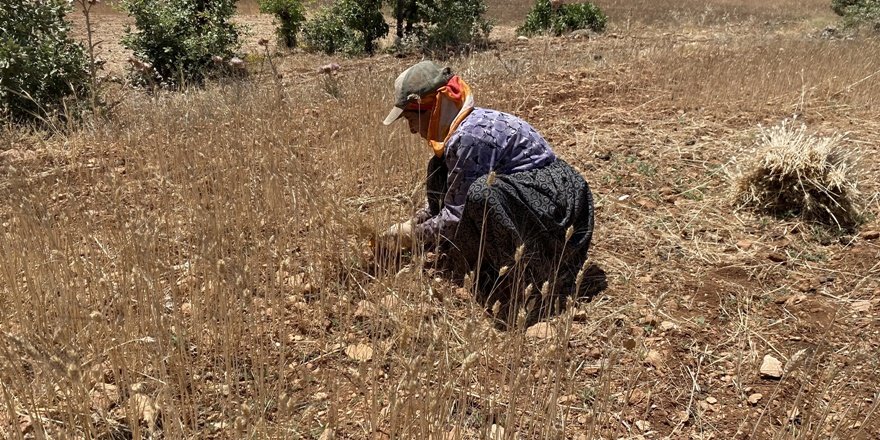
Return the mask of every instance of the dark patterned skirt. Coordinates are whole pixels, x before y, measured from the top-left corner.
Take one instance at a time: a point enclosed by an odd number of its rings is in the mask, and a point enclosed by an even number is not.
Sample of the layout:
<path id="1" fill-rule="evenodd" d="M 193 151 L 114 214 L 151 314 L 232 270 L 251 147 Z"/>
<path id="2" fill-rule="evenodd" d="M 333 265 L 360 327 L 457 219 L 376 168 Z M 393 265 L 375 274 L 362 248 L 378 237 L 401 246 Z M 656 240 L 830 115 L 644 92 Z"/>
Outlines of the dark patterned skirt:
<path id="1" fill-rule="evenodd" d="M 488 307 L 500 302 L 502 313 L 518 310 L 518 305 L 528 305 L 530 321 L 538 320 L 539 314 L 559 305 L 559 301 L 576 294 L 577 275 L 586 261 L 594 227 L 594 206 L 591 192 L 587 183 L 577 171 L 561 158 L 544 168 L 507 175 L 482 176 L 471 185 L 461 221 L 453 237 L 445 239 L 440 249 L 449 259 L 455 271 L 473 274 L 478 300 Z M 439 211 L 445 191 L 446 170 L 441 160 L 434 159 L 429 165 L 427 186 L 430 209 Z"/>

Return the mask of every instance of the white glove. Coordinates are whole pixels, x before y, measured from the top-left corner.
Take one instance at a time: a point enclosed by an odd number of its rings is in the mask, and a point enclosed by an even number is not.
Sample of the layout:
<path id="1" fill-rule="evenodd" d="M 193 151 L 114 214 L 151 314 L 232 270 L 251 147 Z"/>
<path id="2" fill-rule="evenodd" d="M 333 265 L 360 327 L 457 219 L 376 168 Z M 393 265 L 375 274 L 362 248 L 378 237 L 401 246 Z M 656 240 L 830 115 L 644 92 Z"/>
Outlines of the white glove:
<path id="1" fill-rule="evenodd" d="M 413 246 L 413 221 L 410 220 L 393 225 L 385 231 L 380 234 L 377 241 L 380 249 L 384 249 L 401 251 L 406 250 L 411 250 Z"/>

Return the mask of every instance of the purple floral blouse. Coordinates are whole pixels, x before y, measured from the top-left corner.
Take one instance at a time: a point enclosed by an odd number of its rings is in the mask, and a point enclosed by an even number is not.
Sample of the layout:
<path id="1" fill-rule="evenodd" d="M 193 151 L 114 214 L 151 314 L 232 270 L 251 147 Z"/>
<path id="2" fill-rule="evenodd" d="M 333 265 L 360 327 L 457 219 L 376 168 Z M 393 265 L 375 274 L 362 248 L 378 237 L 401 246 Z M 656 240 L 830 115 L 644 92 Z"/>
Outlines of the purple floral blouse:
<path id="1" fill-rule="evenodd" d="M 493 110 L 481 108 L 474 108 L 470 115 L 465 118 L 446 143 L 444 159 L 449 171 L 447 180 L 449 187 L 444 199 L 444 206 L 439 214 L 425 219 L 424 210 L 416 216 L 418 224 L 415 233 L 429 242 L 439 235 L 446 237 L 452 237 L 462 215 L 468 191 L 472 183 L 482 176 L 494 171 L 498 174 L 510 174 L 542 168 L 556 161 L 556 156 L 547 142 L 531 125 L 516 116 Z"/>

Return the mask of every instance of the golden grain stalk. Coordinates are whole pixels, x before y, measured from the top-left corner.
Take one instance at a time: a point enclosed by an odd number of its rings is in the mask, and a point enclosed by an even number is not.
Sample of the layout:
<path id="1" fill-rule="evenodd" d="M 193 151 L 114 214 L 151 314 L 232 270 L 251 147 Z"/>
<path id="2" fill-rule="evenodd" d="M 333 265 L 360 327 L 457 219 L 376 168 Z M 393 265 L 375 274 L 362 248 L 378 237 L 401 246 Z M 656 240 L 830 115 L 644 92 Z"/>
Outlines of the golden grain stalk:
<path id="1" fill-rule="evenodd" d="M 809 220 L 844 229 L 852 228 L 860 222 L 858 160 L 860 154 L 858 150 L 847 148 L 844 134 L 837 133 L 829 136 L 822 136 L 808 132 L 806 126 L 792 121 L 784 121 L 779 125 L 769 128 L 762 127 L 753 153 L 744 165 L 743 170 L 736 182 L 736 198 L 744 206 L 774 215 L 786 216 L 797 215 Z"/>

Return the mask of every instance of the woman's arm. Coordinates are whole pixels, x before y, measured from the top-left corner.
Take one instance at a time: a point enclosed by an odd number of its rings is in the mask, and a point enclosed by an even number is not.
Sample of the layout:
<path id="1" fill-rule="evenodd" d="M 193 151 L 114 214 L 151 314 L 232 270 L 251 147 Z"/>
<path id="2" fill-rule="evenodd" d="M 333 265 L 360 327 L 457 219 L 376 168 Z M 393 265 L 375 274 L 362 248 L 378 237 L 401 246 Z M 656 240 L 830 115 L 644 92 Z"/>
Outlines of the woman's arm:
<path id="1" fill-rule="evenodd" d="M 446 156 L 446 164 L 449 170 L 447 178 L 448 187 L 443 202 L 443 206 L 439 213 L 418 224 L 415 229 L 415 235 L 428 244 L 437 244 L 440 237 L 451 239 L 460 220 L 471 184 L 478 178 L 485 173 L 484 166 L 477 155 L 480 149 L 475 139 L 467 134 L 456 139 L 447 147 Z"/>

